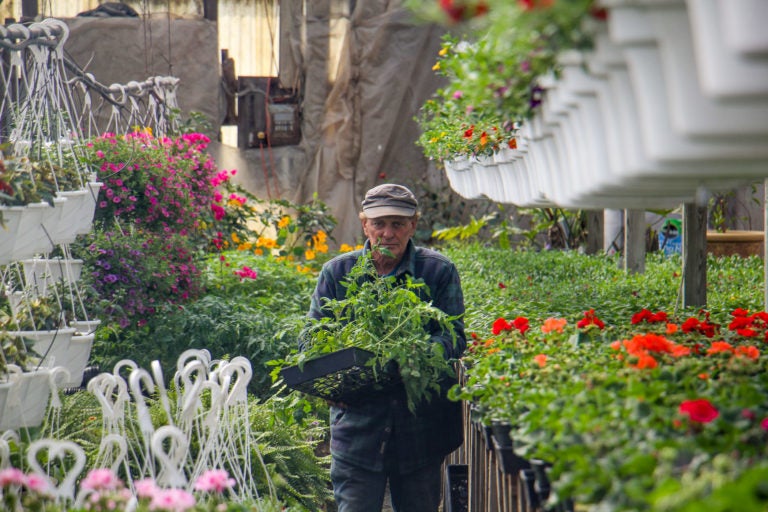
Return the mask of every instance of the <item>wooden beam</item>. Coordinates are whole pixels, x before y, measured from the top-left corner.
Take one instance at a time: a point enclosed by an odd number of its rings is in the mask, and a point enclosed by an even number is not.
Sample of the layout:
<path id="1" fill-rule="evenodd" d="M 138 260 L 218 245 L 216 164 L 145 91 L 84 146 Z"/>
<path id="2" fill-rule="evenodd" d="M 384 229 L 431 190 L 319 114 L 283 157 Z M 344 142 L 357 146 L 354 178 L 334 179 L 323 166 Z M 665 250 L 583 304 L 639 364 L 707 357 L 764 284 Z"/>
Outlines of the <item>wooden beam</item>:
<path id="1" fill-rule="evenodd" d="M 707 220 L 707 206 L 700 206 L 693 203 L 685 203 L 683 207 L 683 245 L 682 249 L 683 269 L 683 284 L 682 303 L 683 307 L 705 307 L 707 303 L 706 287 L 707 283 L 707 249 L 706 242 Z"/>
<path id="2" fill-rule="evenodd" d="M 624 221 L 624 270 L 636 273 L 643 273 L 645 268 L 646 244 L 646 238 L 645 234 L 646 230 L 645 214 L 645 210 L 625 210 Z"/>

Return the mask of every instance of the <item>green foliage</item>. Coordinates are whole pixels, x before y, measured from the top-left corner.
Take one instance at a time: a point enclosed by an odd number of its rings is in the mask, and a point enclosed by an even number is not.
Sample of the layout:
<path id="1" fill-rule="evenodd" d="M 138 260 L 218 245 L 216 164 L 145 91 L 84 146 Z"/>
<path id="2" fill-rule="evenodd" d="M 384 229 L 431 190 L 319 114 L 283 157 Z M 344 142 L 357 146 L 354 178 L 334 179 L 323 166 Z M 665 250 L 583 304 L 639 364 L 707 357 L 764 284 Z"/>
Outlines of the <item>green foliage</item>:
<path id="1" fill-rule="evenodd" d="M 294 364 L 301 366 L 307 361 L 346 348 L 355 347 L 370 351 L 375 355 L 366 364 L 375 369 L 384 368 L 392 361 L 396 364 L 404 385 L 409 409 L 413 411 L 421 400 L 427 400 L 440 391 L 439 380 L 452 373 L 453 367 L 445 357 L 443 345 L 430 342 L 429 324 L 433 324 L 436 330 L 454 336 L 453 318 L 447 315 L 428 301 L 428 292 L 424 283 L 407 276 L 405 282 L 399 282 L 394 276 L 382 277 L 377 274 L 369 251 L 359 259 L 345 278 L 346 296 L 340 300 L 327 300 L 323 307 L 331 316 L 320 319 L 310 319 L 309 325 L 302 334 L 303 351 L 291 355 L 281 364 L 275 363 L 274 377 L 283 365 Z"/>

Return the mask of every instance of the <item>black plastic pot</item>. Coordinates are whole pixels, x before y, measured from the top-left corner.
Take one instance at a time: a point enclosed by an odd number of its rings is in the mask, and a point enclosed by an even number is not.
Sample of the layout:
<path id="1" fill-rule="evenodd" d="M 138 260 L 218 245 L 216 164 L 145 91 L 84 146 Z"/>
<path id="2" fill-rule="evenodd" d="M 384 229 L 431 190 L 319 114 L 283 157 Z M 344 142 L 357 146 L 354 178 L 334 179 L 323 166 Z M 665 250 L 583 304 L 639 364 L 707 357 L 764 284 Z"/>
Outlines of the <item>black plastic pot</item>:
<path id="1" fill-rule="evenodd" d="M 468 464 L 450 464 L 446 466 L 445 473 L 444 512 L 467 512 L 469 508 Z"/>

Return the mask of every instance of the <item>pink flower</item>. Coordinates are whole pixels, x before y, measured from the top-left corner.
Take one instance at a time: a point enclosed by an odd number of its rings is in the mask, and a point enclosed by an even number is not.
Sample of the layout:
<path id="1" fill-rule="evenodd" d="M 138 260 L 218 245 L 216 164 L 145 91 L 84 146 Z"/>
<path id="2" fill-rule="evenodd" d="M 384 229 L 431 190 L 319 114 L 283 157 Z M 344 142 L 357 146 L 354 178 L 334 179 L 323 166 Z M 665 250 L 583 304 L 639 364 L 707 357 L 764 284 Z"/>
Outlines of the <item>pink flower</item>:
<path id="1" fill-rule="evenodd" d="M 122 482 L 114 473 L 111 469 L 103 468 L 90 470 L 80 485 L 82 489 L 98 491 L 109 490 L 114 490 L 122 487 Z"/>
<path id="2" fill-rule="evenodd" d="M 140 498 L 152 498 L 159 489 L 153 479 L 148 478 L 147 478 L 136 481 L 134 484 L 136 491 L 137 496 Z"/>
<path id="3" fill-rule="evenodd" d="M 242 282 L 245 279 L 255 279 L 258 277 L 258 273 L 253 269 L 252 269 L 247 266 L 243 266 L 242 270 L 236 270 L 232 272 L 239 277 Z"/>
<path id="4" fill-rule="evenodd" d="M 195 506 L 196 502 L 194 496 L 188 492 L 181 489 L 161 489 L 155 492 L 150 503 L 150 510 L 161 510 L 169 512 L 183 512 L 190 509 Z"/>
<path id="5" fill-rule="evenodd" d="M 23 472 L 16 468 L 9 468 L 0 470 L 0 488 L 4 488 L 13 485 L 22 485 L 26 482 L 26 478 Z"/>
<path id="6" fill-rule="evenodd" d="M 765 431 L 768 431 L 768 417 L 767 417 L 763 419 L 760 424 L 761 428 Z"/>
<path id="7" fill-rule="evenodd" d="M 209 470 L 203 473 L 197 480 L 195 484 L 195 490 L 206 492 L 214 492 L 221 493 L 227 489 L 231 489 L 235 484 L 235 480 L 229 476 L 226 470 L 217 469 L 219 470 Z"/>
<path id="8" fill-rule="evenodd" d="M 34 473 L 27 475 L 25 485 L 30 491 L 36 492 L 40 494 L 47 493 L 49 490 L 49 483 L 41 476 Z"/>

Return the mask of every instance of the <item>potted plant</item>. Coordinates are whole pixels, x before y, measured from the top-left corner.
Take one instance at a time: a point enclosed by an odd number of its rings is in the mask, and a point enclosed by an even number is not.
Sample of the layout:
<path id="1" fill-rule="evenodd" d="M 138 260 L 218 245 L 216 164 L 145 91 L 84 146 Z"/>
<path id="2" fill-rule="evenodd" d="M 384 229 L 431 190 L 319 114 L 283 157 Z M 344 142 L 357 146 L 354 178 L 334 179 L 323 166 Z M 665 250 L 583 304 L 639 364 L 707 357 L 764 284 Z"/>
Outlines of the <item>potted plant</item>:
<path id="1" fill-rule="evenodd" d="M 369 251 L 356 264 L 347 276 L 348 289 L 345 299 L 329 301 L 326 306 L 333 312 L 332 316 L 311 322 L 301 335 L 303 350 L 287 357 L 285 361 L 277 362 L 274 377 L 281 371 L 284 377 L 292 371 L 296 373 L 300 383 L 307 384 L 306 379 L 302 380 L 302 373 L 327 387 L 330 380 L 343 383 L 345 388 L 356 387 L 355 391 L 366 393 L 359 385 L 397 385 L 401 381 L 405 389 L 409 409 L 414 410 L 421 400 L 429 400 L 440 388 L 439 382 L 443 377 L 456 374 L 452 363 L 444 357 L 442 344 L 429 342 L 428 322 L 447 332 L 454 333 L 453 318 L 421 299 L 426 291 L 423 283 L 408 279 L 403 283 L 398 283 L 395 278 L 377 276 Z M 330 356 L 330 363 L 319 376 L 304 371 L 311 363 Z M 353 383 L 350 378 L 360 378 L 360 368 L 367 369 L 372 381 Z M 336 401 L 344 401 L 345 396 L 323 396 Z M 304 391 L 316 394 L 321 390 L 303 387 Z M 364 351 L 363 358 L 359 357 L 354 351 Z"/>
<path id="2" fill-rule="evenodd" d="M 10 314 L 6 312 L 0 313 L 0 327 L 9 335 L 23 340 L 28 349 L 38 354 L 42 357 L 41 365 L 49 367 L 60 364 L 67 359 L 75 329 L 66 326 L 64 322 L 64 314 L 60 305 L 56 298 L 51 296 L 37 296 L 23 292 L 20 298 Z"/>
<path id="3" fill-rule="evenodd" d="M 736 191 L 731 190 L 726 192 L 714 194 L 709 201 L 708 221 L 711 229 L 707 231 L 707 252 L 715 256 L 728 256 L 735 255 L 746 257 L 753 255 L 763 256 L 764 250 L 764 232 L 759 230 L 731 229 L 734 220 L 739 220 L 733 214 Z M 758 205 L 759 201 L 756 197 L 756 188 L 752 184 L 751 191 L 751 201 Z"/>

